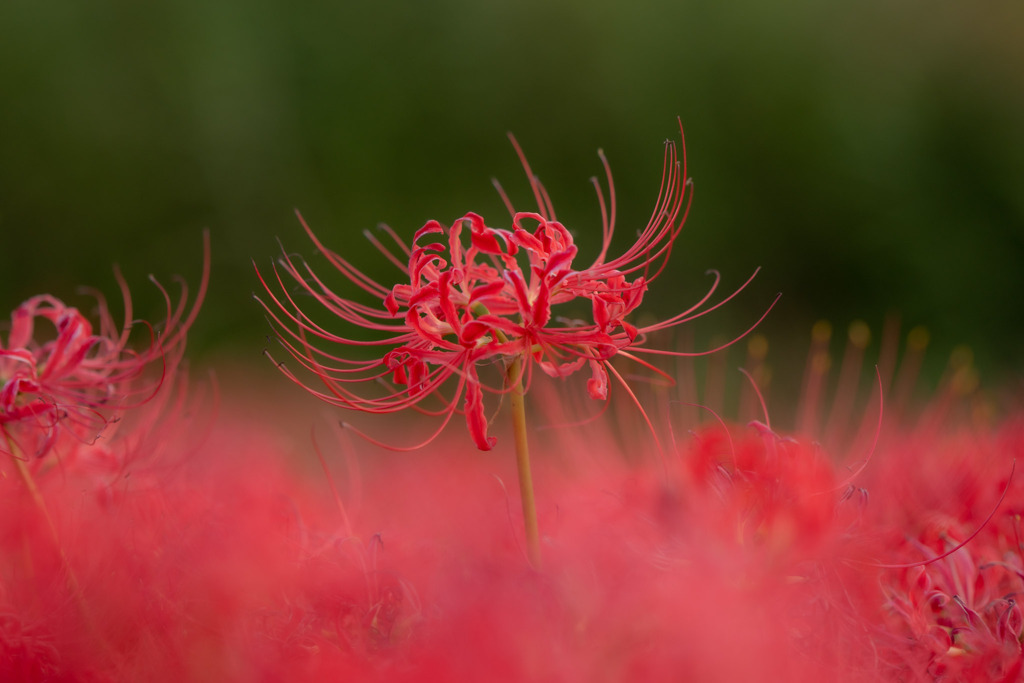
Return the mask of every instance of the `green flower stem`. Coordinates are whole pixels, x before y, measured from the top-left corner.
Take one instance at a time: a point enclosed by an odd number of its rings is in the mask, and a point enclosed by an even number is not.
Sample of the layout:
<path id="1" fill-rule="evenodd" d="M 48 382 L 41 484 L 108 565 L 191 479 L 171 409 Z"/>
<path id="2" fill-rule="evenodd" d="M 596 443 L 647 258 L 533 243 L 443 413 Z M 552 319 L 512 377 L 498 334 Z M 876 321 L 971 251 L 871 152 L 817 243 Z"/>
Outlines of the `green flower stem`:
<path id="1" fill-rule="evenodd" d="M 524 521 L 525 537 L 529 562 L 538 571 L 541 567 L 541 557 L 539 533 L 534 495 L 529 453 L 525 406 L 525 392 L 522 381 L 524 368 L 523 355 L 518 353 L 506 366 L 506 380 L 509 391 L 513 422 L 513 430 L 516 452 L 517 468 Z M 471 309 L 477 316 L 489 314 L 488 308 L 478 302 L 471 305 Z M 494 335 L 498 343 L 507 344 L 509 340 L 505 334 L 499 330 L 495 330 Z"/>
<path id="2" fill-rule="evenodd" d="M 541 569 L 541 555 L 539 534 L 529 454 L 525 407 L 525 395 L 522 383 L 523 363 L 522 356 L 518 355 L 507 368 L 507 379 L 510 390 L 510 402 L 512 413 L 518 475 L 524 521 L 527 553 L 531 565 L 536 569 Z"/>
<path id="3" fill-rule="evenodd" d="M 86 627 L 106 654 L 113 660 L 113 649 L 95 622 L 88 607 L 80 584 L 62 544 L 57 528 L 25 459 L 6 429 L 1 429 L 9 453 L 17 471 L 33 503 L 45 522 L 64 571 L 67 584 Z"/>
<path id="4" fill-rule="evenodd" d="M 65 568 L 70 586 L 77 595 L 79 588 L 75 575 L 71 569 L 61 543 L 55 523 L 49 513 L 48 509 L 23 456 L 8 433 L 4 430 L 4 438 L 13 463 L 29 495 L 45 522 L 56 549 Z"/>

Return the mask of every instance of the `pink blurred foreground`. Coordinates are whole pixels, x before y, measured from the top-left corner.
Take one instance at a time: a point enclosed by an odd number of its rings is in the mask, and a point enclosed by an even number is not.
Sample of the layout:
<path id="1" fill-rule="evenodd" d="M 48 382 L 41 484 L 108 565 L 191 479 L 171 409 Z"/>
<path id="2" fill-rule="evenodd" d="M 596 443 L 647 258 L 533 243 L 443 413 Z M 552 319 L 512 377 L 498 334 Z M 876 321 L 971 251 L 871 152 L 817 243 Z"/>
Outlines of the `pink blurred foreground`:
<path id="1" fill-rule="evenodd" d="M 3 680 L 172 681 L 321 680 L 343 676 L 358 680 L 734 681 L 739 680 L 1015 680 L 1020 676 L 1022 617 L 1015 600 L 1022 583 L 1020 528 L 1024 483 L 1010 476 L 1013 460 L 1024 451 L 1024 431 L 1018 418 L 992 428 L 961 426 L 885 429 L 868 465 L 855 476 L 812 442 L 783 438 L 759 424 L 678 432 L 663 464 L 624 405 L 622 419 L 547 430 L 537 448 L 546 567 L 538 574 L 523 557 L 515 500 L 502 485 L 514 477 L 511 463 L 480 453 L 455 432 L 416 454 L 369 453 L 367 446 L 321 420 L 314 438 L 256 416 L 275 413 L 272 401 L 225 395 L 215 418 L 208 418 L 209 402 L 184 387 L 176 400 L 158 404 L 163 414 L 123 426 L 110 441 L 77 447 L 103 450 L 95 458 L 86 452 L 37 476 L 38 488 L 56 528 L 57 547 L 35 502 L 6 464 L 0 484 L 0 675 Z M 925 565 L 976 533 L 964 548 Z M 317 450 L 328 464 L 329 478 L 318 463 Z"/>

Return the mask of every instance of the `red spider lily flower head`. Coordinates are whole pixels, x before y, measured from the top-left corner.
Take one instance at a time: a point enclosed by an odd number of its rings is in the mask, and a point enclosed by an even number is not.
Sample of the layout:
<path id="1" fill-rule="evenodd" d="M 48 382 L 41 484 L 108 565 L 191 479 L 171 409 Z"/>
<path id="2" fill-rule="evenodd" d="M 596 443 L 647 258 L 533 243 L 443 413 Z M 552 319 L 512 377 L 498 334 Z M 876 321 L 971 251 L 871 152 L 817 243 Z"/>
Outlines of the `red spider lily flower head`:
<path id="1" fill-rule="evenodd" d="M 965 429 L 954 421 L 936 427 L 926 413 L 925 430 L 891 436 L 894 445 L 880 464 L 875 486 L 886 506 L 874 511 L 871 521 L 879 550 L 897 562 L 883 565 L 880 619 L 894 639 L 887 646 L 902 669 L 902 678 L 1005 681 L 1020 680 L 1023 664 L 1024 614 L 1019 606 L 1024 569 L 1020 511 L 1024 508 L 1024 497 L 1015 470 L 1024 451 L 1024 437 L 1019 416 L 993 435 L 973 424 Z"/>
<path id="2" fill-rule="evenodd" d="M 285 253 L 274 269 L 281 296 L 256 269 L 271 300 L 262 303 L 278 330 L 278 339 L 294 358 L 323 382 L 327 391 L 309 389 L 320 398 L 338 406 L 373 413 L 389 413 L 418 406 L 428 396 L 442 396 L 443 427 L 455 412 L 463 412 L 476 446 L 486 451 L 496 442 L 488 433 L 482 393 L 508 391 L 484 386 L 476 368 L 490 359 L 524 359 L 523 386 L 530 384 L 534 365 L 550 376 L 564 377 L 588 365 L 590 397 L 607 400 L 609 360 L 630 350 L 667 354 L 642 347 L 648 333 L 678 325 L 715 309 L 736 294 L 710 307 L 704 306 L 717 287 L 719 277 L 695 306 L 661 322 L 639 327 L 627 320 L 664 267 L 686 218 L 692 197 L 684 159 L 673 142 L 666 143 L 662 184 L 652 217 L 631 247 L 617 258 L 609 258 L 615 219 L 614 189 L 610 169 L 602 154 L 611 202 L 606 202 L 599 183 L 594 180 L 602 213 L 602 244 L 597 258 L 586 267 L 576 263 L 577 249 L 571 232 L 557 219 L 549 198 L 513 139 L 534 191 L 538 209 L 534 212 L 517 212 L 499 188 L 512 217 L 510 229 L 490 227 L 478 213 L 467 213 L 447 227 L 432 219 L 418 231 L 409 247 L 387 226 L 384 230 L 397 249 L 390 249 L 368 232 L 367 237 L 405 276 L 403 282 L 390 287 L 378 283 L 325 246 L 299 216 L 310 238 L 331 264 L 361 289 L 380 301 L 375 307 L 340 297 L 308 266 Z M 335 335 L 304 312 L 286 286 L 282 271 L 330 314 L 382 336 L 369 342 Z M 343 358 L 315 346 L 315 340 L 350 347 L 366 346 L 387 348 L 383 356 L 368 361 Z M 558 306 L 582 299 L 589 304 L 591 320 L 569 320 L 554 313 Z M 392 386 L 383 396 L 369 396 L 349 388 L 354 384 L 375 383 L 389 379 Z M 303 383 L 282 364 L 283 371 L 296 383 Z"/>
<path id="3" fill-rule="evenodd" d="M 9 452 L 16 457 L 42 458 L 66 435 L 82 443 L 90 443 L 127 408 L 146 402 L 161 386 L 168 371 L 181 357 L 187 332 L 197 314 L 207 286 L 209 269 L 209 243 L 207 234 L 203 275 L 198 295 L 190 310 L 186 309 L 187 289 L 183 284 L 180 302 L 173 304 L 167 291 L 154 279 L 165 300 L 168 313 L 160 335 L 144 322 L 149 331 L 149 345 L 141 351 L 131 348 L 132 302 L 127 285 L 119 272 L 115 272 L 123 297 L 126 323 L 119 329 L 102 295 L 96 293 L 98 325 L 94 325 L 81 311 L 48 294 L 30 297 L 13 311 L 6 340 L 0 335 L 0 428 L 5 436 L 0 442 L 0 452 Z M 160 375 L 145 380 L 146 369 L 160 362 Z"/>

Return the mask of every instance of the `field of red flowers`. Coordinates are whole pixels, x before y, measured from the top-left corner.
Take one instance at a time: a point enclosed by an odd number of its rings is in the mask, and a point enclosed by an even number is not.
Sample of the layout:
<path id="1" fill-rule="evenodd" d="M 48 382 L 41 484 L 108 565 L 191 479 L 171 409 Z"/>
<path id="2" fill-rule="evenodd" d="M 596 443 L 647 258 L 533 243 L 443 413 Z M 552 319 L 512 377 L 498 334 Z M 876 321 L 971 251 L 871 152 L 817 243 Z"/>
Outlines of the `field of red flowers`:
<path id="1" fill-rule="evenodd" d="M 447 227 L 431 222 L 407 245 L 396 237 L 382 252 L 404 273 L 398 286 L 379 285 L 319 242 L 332 265 L 377 302 L 372 306 L 339 296 L 304 263 L 284 258 L 260 295 L 285 351 L 284 380 L 271 387 L 190 375 L 184 361 L 187 332 L 200 312 L 205 287 L 165 291 L 166 317 L 153 325 L 133 321 L 129 286 L 120 280 L 127 322 L 118 325 L 98 293 L 88 313 L 47 294 L 24 302 L 0 332 L 0 679 L 7 681 L 234 681 L 321 680 L 458 681 L 1018 680 L 1022 677 L 1024 616 L 1015 601 L 1024 583 L 1022 540 L 1024 421 L 1013 396 L 997 401 L 979 391 L 968 361 L 958 356 L 927 402 L 909 400 L 923 343 L 918 329 L 901 350 L 898 332 L 885 335 L 877 373 L 860 371 L 867 339 L 855 325 L 836 373 L 828 373 L 828 336 L 816 328 L 793 429 L 777 427 L 760 394 L 763 339 L 752 338 L 739 411 L 718 409 L 712 371 L 698 383 L 660 365 L 656 341 L 667 330 L 728 301 L 708 296 L 673 318 L 641 327 L 627 320 L 664 266 L 688 207 L 685 167 L 669 147 L 664 184 L 649 226 L 619 259 L 609 256 L 615 199 L 607 201 L 603 249 L 592 266 L 574 266 L 575 247 L 536 180 L 537 212 L 513 214 L 513 230 L 501 231 L 471 213 Z M 369 342 L 329 330 L 323 314 L 383 335 Z M 589 320 L 567 320 L 552 310 L 581 299 Z M 309 411 L 310 398 L 287 377 L 334 406 Z M 396 454 L 380 443 L 418 446 Z"/>

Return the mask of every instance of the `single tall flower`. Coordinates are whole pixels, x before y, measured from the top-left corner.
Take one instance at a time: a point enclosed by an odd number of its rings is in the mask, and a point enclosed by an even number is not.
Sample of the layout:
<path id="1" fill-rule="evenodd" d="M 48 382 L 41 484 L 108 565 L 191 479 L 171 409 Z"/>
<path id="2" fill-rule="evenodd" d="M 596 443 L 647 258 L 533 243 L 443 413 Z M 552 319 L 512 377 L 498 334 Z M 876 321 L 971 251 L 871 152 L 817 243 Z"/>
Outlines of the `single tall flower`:
<path id="1" fill-rule="evenodd" d="M 650 284 L 662 273 L 692 201 L 691 183 L 687 177 L 685 147 L 681 158 L 674 142 L 666 142 L 662 183 L 651 218 L 629 250 L 610 259 L 616 211 L 612 174 L 603 153 L 599 152 L 608 183 L 608 202 L 599 182 L 593 178 L 602 214 L 602 242 L 598 256 L 589 266 L 576 265 L 577 249 L 570 231 L 558 221 L 548 195 L 513 139 L 536 198 L 537 212 L 516 212 L 502 191 L 512 217 L 511 229 L 491 228 L 479 214 L 468 212 L 446 227 L 432 219 L 418 231 L 409 247 L 387 226 L 381 228 L 395 246 L 390 248 L 367 231 L 365 236 L 404 274 L 402 283 L 383 286 L 324 245 L 299 215 L 311 240 L 332 266 L 378 302 L 371 306 L 338 295 L 305 262 L 285 253 L 274 267 L 275 286 L 256 268 L 270 301 L 259 300 L 275 324 L 278 339 L 291 356 L 323 383 L 325 390 L 311 388 L 281 363 L 285 375 L 327 403 L 368 413 L 390 413 L 410 408 L 445 417 L 431 441 L 457 411 L 464 413 L 471 436 L 479 449 L 490 450 L 496 442 L 488 433 L 483 394 L 527 390 L 536 367 L 553 377 L 565 377 L 587 365 L 591 374 L 587 387 L 591 398 L 607 400 L 611 359 L 620 354 L 638 360 L 631 352 L 694 355 L 643 348 L 648 334 L 687 322 L 717 308 L 737 294 L 746 284 L 714 305 L 705 306 L 720 282 L 716 271 L 711 286 L 693 307 L 659 322 L 640 327 L 626 320 L 639 306 Z M 286 283 L 285 275 L 332 316 L 381 336 L 370 340 L 337 335 L 306 313 Z M 500 389 L 482 383 L 477 368 L 493 358 L 521 365 Z M 352 350 L 362 347 L 385 348 L 383 355 L 368 359 L 346 357 L 318 346 L 318 341 Z M 558 308 L 581 299 L 591 308 L 589 321 L 557 316 Z M 421 406 L 429 396 L 442 399 L 439 411 Z M 365 392 L 366 385 L 391 384 L 385 392 Z"/>
<path id="2" fill-rule="evenodd" d="M 537 568 L 541 562 L 528 449 L 524 397 L 537 367 L 550 376 L 564 377 L 588 365 L 591 375 L 586 387 L 591 398 L 608 400 L 609 371 L 625 384 L 609 361 L 620 354 L 652 367 L 629 352 L 674 353 L 643 348 L 647 334 L 684 323 L 719 307 L 737 294 L 704 308 L 720 281 L 716 272 L 711 287 L 694 306 L 663 321 L 639 327 L 626 319 L 641 303 L 648 286 L 663 272 L 675 241 L 682 229 L 692 200 L 684 150 L 681 160 L 674 143 L 666 142 L 661 188 L 651 218 L 633 245 L 617 258 L 610 258 L 616 211 L 612 175 L 603 153 L 598 152 L 606 172 L 610 202 L 606 202 L 600 183 L 594 179 L 602 216 L 602 246 L 594 262 L 584 267 L 576 265 L 577 249 L 570 231 L 557 219 L 549 197 L 513 137 L 513 143 L 531 183 L 538 211 L 518 212 L 498 186 L 512 217 L 511 229 L 493 228 L 479 214 L 468 212 L 447 227 L 429 220 L 407 245 L 388 227 L 383 230 L 396 246 L 390 249 L 368 232 L 366 237 L 404 274 L 403 281 L 390 287 L 380 284 L 325 246 L 299 216 L 307 233 L 329 262 L 355 285 L 379 301 L 373 307 L 336 294 L 309 266 L 285 253 L 274 267 L 275 287 L 256 269 L 270 301 L 259 300 L 278 329 L 277 337 L 289 354 L 322 382 L 326 390 L 306 389 L 328 403 L 369 413 L 391 413 L 409 408 L 444 417 L 437 431 L 416 448 L 435 438 L 456 412 L 464 413 L 470 434 L 480 450 L 491 450 L 497 440 L 489 435 L 483 397 L 485 390 L 509 396 L 529 560 Z M 337 335 L 304 311 L 285 283 L 285 274 L 334 317 L 382 336 L 366 340 Z M 384 347 L 384 355 L 366 360 L 340 355 L 317 346 L 318 341 L 347 348 Z M 478 366 L 494 359 L 505 364 L 503 387 L 491 388 L 481 381 Z M 556 315 L 557 309 L 578 300 L 590 305 L 590 320 L 578 320 Z M 386 390 L 370 395 L 351 386 L 384 383 Z M 440 410 L 421 405 L 428 396 L 440 398 Z M 305 386 L 283 363 L 278 365 L 291 380 Z"/>

